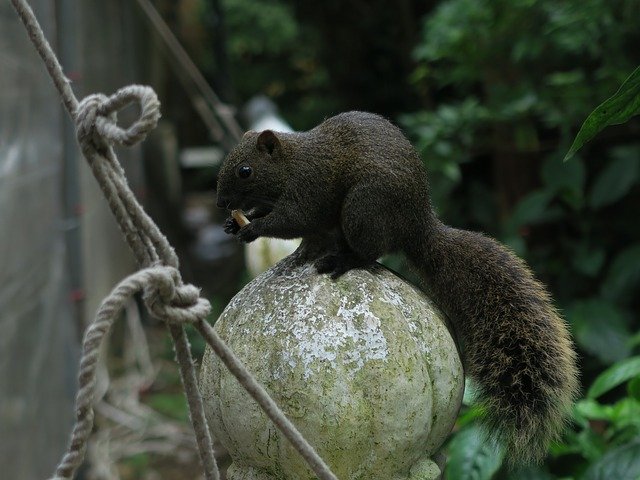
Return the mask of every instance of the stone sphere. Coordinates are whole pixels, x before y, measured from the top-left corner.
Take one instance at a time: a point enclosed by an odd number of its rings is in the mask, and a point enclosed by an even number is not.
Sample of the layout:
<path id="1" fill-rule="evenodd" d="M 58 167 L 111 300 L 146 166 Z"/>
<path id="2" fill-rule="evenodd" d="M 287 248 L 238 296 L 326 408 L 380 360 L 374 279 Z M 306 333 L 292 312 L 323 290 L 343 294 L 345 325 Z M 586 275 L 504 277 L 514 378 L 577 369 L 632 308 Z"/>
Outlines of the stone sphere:
<path id="1" fill-rule="evenodd" d="M 443 315 L 425 295 L 406 281 L 381 266 L 350 271 L 337 280 L 317 273 L 312 265 L 300 261 L 295 253 L 255 279 L 233 298 L 215 325 L 217 331 L 341 480 L 428 480 L 438 478 L 439 470 L 430 459 L 447 437 L 454 423 L 462 398 L 464 382 L 462 365 L 454 342 L 443 320 Z M 229 480 L 310 480 L 316 478 L 304 461 L 209 348 L 204 357 L 200 375 L 200 385 L 212 434 L 230 453 L 233 462 L 227 473 Z"/>

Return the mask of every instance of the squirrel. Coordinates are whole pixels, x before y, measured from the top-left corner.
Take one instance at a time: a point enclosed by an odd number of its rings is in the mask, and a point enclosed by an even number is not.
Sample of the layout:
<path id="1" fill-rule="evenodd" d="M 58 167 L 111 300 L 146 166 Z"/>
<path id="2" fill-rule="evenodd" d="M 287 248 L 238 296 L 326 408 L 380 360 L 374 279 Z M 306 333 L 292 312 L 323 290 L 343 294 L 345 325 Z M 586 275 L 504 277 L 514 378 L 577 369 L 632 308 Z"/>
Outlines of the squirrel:
<path id="1" fill-rule="evenodd" d="M 247 132 L 223 162 L 217 180 L 217 204 L 219 208 L 247 210 L 248 225 L 240 227 L 232 216 L 227 219 L 224 229 L 246 243 L 260 237 L 303 238 L 302 249 L 319 271 L 336 278 L 351 269 L 364 266 L 389 253 L 402 252 L 418 272 L 423 289 L 449 318 L 460 341 L 464 368 L 477 385 L 484 429 L 502 444 L 512 465 L 540 462 L 550 443 L 560 436 L 578 390 L 576 356 L 568 330 L 544 286 L 537 280 L 523 260 L 492 238 L 479 233 L 448 227 L 437 218 L 430 201 L 426 170 L 416 150 L 396 125 L 376 114 L 354 111 L 333 116 L 307 132 L 285 133 L 271 131 Z"/>

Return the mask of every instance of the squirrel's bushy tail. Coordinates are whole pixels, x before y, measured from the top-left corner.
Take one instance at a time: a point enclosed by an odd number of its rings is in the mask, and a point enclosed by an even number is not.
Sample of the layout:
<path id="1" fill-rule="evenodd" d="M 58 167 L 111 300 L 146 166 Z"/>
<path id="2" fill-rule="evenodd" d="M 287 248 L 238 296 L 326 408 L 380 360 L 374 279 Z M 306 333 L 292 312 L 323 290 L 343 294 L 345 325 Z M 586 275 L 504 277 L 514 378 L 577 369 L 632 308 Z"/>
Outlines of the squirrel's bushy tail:
<path id="1" fill-rule="evenodd" d="M 533 324 L 530 329 L 519 330 L 515 325 L 513 331 L 495 332 L 495 336 L 498 341 L 494 352 L 488 352 L 489 348 L 468 348 L 474 355 L 466 358 L 469 373 L 478 387 L 477 399 L 483 410 L 482 420 L 489 435 L 497 439 L 504 449 L 506 459 L 511 465 L 541 462 L 547 453 L 550 444 L 558 439 L 570 417 L 571 408 L 578 391 L 578 382 L 574 351 L 563 321 L 555 309 L 549 304 L 540 314 L 546 316 L 547 325 Z M 487 355 L 483 361 L 479 355 Z"/>
<path id="2" fill-rule="evenodd" d="M 425 281 L 425 288 L 452 321 L 460 343 L 466 372 L 473 380 L 478 390 L 477 400 L 483 408 L 483 419 L 489 435 L 497 439 L 505 448 L 506 458 L 511 464 L 535 463 L 543 458 L 551 442 L 559 437 L 565 425 L 578 390 L 576 357 L 567 327 L 552 303 L 547 291 L 534 277 L 524 262 L 497 242 L 483 235 L 442 226 L 412 257 Z"/>

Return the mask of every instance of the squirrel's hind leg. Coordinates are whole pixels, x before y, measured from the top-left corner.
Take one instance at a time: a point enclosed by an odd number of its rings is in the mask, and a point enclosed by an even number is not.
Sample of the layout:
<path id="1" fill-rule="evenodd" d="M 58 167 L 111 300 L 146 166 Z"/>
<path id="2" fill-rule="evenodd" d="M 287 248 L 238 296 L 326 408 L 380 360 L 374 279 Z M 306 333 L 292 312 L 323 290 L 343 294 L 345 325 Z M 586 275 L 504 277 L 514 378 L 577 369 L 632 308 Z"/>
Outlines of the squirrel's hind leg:
<path id="1" fill-rule="evenodd" d="M 346 196 L 343 205 L 341 216 L 341 226 L 345 241 L 349 248 L 360 258 L 368 262 L 373 262 L 385 255 L 402 249 L 400 244 L 406 236 L 406 213 L 401 210 L 401 205 L 409 205 L 409 199 L 401 198 L 402 192 L 389 184 L 378 182 L 374 184 L 361 183 L 353 187 Z"/>
<path id="2" fill-rule="evenodd" d="M 412 203 L 412 199 L 404 198 L 402 189 L 397 188 L 389 182 L 376 182 L 374 178 L 369 178 L 367 182 L 362 182 L 352 187 L 345 197 L 342 206 L 340 220 L 340 228 L 335 246 L 326 250 L 325 254 L 319 257 L 315 264 L 319 273 L 331 273 L 333 278 L 337 278 L 351 269 L 364 267 L 371 264 L 384 255 L 403 249 L 403 243 L 407 237 L 407 217 L 403 207 Z"/>
<path id="3" fill-rule="evenodd" d="M 314 264 L 319 274 L 320 273 L 329 273 L 333 279 L 337 279 L 345 273 L 352 269 L 364 267 L 371 262 L 369 262 L 360 258 L 352 251 L 345 249 L 330 252 L 317 259 Z"/>
<path id="4" fill-rule="evenodd" d="M 379 258 L 386 254 L 399 249 L 396 240 L 402 236 L 397 224 L 398 216 L 394 214 L 394 194 L 389 192 L 381 191 L 365 184 L 361 184 L 351 189 L 345 198 L 341 214 L 341 231 L 335 246 L 314 262 L 319 273 L 330 273 L 334 279 L 354 268 L 361 268 L 372 264 Z"/>
<path id="5" fill-rule="evenodd" d="M 319 251 L 314 264 L 319 273 L 329 273 L 333 279 L 337 279 L 351 269 L 364 267 L 373 261 L 360 256 L 350 248 L 344 237 L 342 231 L 334 232 L 331 243 L 325 243 L 324 248 Z"/>
<path id="6" fill-rule="evenodd" d="M 304 237 L 299 254 L 301 259 L 305 262 L 312 262 L 316 268 L 317 272 L 321 274 L 328 273 L 335 280 L 351 269 L 358 268 L 365 266 L 368 262 L 360 257 L 350 249 L 344 238 L 342 231 L 338 227 L 315 235 Z"/>

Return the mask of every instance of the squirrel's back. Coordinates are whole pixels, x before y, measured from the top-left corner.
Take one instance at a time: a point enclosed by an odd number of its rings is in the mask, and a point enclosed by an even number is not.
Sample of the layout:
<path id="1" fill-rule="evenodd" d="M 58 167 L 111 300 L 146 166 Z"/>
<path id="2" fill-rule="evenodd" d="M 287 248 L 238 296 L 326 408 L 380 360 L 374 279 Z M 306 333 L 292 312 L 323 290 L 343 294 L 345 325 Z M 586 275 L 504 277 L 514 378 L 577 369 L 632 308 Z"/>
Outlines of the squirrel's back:
<path id="1" fill-rule="evenodd" d="M 415 149 L 398 127 L 384 117 L 372 113 L 357 111 L 343 112 L 327 119 L 306 134 L 313 138 L 320 149 L 328 149 L 333 153 L 334 161 L 342 162 L 352 167 L 367 169 L 369 174 L 380 171 L 387 175 L 391 172 L 400 175 L 404 173 L 418 174 L 426 177 L 422 163 Z"/>

